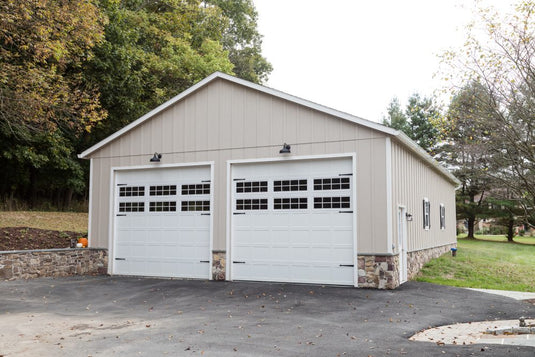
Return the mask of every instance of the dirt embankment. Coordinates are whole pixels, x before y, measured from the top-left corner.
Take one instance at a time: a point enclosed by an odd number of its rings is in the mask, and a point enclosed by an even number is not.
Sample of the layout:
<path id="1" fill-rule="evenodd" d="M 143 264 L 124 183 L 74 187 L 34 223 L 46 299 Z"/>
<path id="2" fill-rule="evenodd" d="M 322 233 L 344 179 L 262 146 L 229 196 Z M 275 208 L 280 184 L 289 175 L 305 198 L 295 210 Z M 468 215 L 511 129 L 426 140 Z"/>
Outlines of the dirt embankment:
<path id="1" fill-rule="evenodd" d="M 45 249 L 64 248 L 70 247 L 71 238 L 78 238 L 83 236 L 79 233 L 68 231 L 58 231 L 41 229 L 24 227 L 0 227 L 0 251 L 23 250 Z"/>

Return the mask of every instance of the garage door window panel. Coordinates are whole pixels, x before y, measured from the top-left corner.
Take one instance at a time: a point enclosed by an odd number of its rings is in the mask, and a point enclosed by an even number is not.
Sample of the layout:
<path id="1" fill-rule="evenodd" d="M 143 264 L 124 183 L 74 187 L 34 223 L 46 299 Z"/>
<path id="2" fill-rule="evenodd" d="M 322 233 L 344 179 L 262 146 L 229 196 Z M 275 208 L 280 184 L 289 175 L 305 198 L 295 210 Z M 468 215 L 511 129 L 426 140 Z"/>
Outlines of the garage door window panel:
<path id="1" fill-rule="evenodd" d="M 266 199 L 237 199 L 236 202 L 236 210 L 241 211 L 247 211 L 254 210 L 252 211 L 267 210 L 268 208 L 268 200 Z"/>
<path id="2" fill-rule="evenodd" d="M 119 205 L 119 212 L 123 213 L 140 212 L 144 212 L 144 202 L 120 202 Z"/>
<path id="3" fill-rule="evenodd" d="M 145 192 L 145 187 L 143 186 L 124 186 L 119 188 L 119 196 L 122 197 L 133 197 L 144 196 Z"/>
<path id="4" fill-rule="evenodd" d="M 210 211 L 210 201 L 208 200 L 200 200 L 196 201 L 182 201 L 181 206 L 181 211 L 184 212 L 191 212 L 202 211 L 207 212 L 205 211 Z"/>
<path id="5" fill-rule="evenodd" d="M 274 201 L 274 209 L 277 210 L 296 210 L 307 209 L 308 207 L 307 197 L 293 197 L 291 198 L 275 198 Z"/>
<path id="6" fill-rule="evenodd" d="M 334 178 L 320 178 L 314 179 L 314 191 L 333 190 L 347 190 L 351 189 L 350 177 L 336 177 Z"/>
<path id="7" fill-rule="evenodd" d="M 182 185 L 181 190 L 182 195 L 197 195 L 210 194 L 210 184 L 202 183 L 204 184 L 192 184 Z"/>
<path id="8" fill-rule="evenodd" d="M 273 185 L 273 191 L 276 192 L 280 192 L 301 191 L 307 191 L 308 187 L 307 186 L 307 180 L 305 179 L 298 179 L 294 180 L 274 180 Z"/>
<path id="9" fill-rule="evenodd" d="M 152 212 L 176 212 L 176 209 L 177 205 L 176 201 L 159 201 L 157 202 L 150 202 L 149 205 L 149 211 Z"/>
<path id="10" fill-rule="evenodd" d="M 314 197 L 314 209 L 347 209 L 351 208 L 350 196 L 340 196 L 342 197 L 336 196 L 338 197 Z"/>
<path id="11" fill-rule="evenodd" d="M 176 195 L 177 193 L 177 186 L 175 185 L 159 185 L 157 186 L 150 186 L 149 193 L 150 196 L 163 196 Z"/>
<path id="12" fill-rule="evenodd" d="M 245 181 L 241 182 L 237 182 L 236 185 L 236 193 L 253 193 L 268 192 L 268 182 L 266 181 Z"/>

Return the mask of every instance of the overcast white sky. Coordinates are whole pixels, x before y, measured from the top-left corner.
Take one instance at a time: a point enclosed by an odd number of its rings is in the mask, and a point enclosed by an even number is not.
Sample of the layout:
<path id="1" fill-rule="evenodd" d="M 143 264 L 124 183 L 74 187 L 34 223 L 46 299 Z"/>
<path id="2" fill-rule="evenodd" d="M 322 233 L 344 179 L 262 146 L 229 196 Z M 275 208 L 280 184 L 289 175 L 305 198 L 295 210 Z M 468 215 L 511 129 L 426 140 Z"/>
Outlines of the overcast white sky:
<path id="1" fill-rule="evenodd" d="M 397 96 L 404 107 L 409 96 L 415 92 L 430 95 L 442 85 L 438 79 L 432 79 L 439 66 L 438 55 L 448 48 L 462 46 L 465 37 L 463 29 L 472 16 L 473 0 L 253 0 L 259 15 L 258 28 L 263 37 L 263 54 L 272 64 L 274 69 L 266 86 L 370 120 L 380 122 L 392 97 Z M 497 4 L 508 9 L 513 0 L 483 0 L 484 4 Z"/>

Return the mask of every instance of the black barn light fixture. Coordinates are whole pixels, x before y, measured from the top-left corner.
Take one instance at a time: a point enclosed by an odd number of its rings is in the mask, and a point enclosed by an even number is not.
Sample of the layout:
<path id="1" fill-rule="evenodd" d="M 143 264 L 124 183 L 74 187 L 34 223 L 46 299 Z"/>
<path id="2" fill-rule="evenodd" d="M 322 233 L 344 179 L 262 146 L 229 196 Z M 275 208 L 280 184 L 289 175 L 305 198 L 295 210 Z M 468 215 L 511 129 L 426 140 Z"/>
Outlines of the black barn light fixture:
<path id="1" fill-rule="evenodd" d="M 284 142 L 283 147 L 279 152 L 281 154 L 286 154 L 291 153 L 290 148 L 291 150 L 291 146 L 286 143 L 285 144 Z"/>
<path id="2" fill-rule="evenodd" d="M 153 156 L 150 160 L 150 162 L 160 162 L 161 158 L 162 158 L 162 154 L 160 154 L 156 152 L 155 152 Z"/>

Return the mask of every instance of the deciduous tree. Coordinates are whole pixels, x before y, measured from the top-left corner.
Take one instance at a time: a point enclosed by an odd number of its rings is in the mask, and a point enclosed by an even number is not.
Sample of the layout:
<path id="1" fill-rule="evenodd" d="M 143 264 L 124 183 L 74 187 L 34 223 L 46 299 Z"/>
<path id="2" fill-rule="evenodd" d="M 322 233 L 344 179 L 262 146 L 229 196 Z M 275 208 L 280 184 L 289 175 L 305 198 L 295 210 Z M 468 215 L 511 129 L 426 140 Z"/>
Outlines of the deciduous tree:
<path id="1" fill-rule="evenodd" d="M 95 54 L 86 73 L 98 86 L 101 92 L 102 105 L 109 111 L 109 117 L 88 140 L 87 145 L 98 141 L 159 105 L 215 71 L 232 73 L 233 66 L 221 44 L 223 33 L 228 21 L 223 17 L 221 10 L 214 6 L 202 6 L 199 0 L 178 1 L 172 0 L 133 0 L 129 1 L 101 0 L 100 5 L 110 22 L 105 26 L 105 40 L 95 48 Z"/>
<path id="2" fill-rule="evenodd" d="M 257 29 L 257 24 L 258 16 L 252 0 L 208 0 L 207 3 L 215 5 L 222 11 L 223 15 L 228 21 L 228 26 L 223 32 L 223 36 L 222 40 L 223 48 L 229 52 L 229 59 L 234 65 L 233 73 L 239 77 L 257 83 L 265 82 L 272 69 L 271 65 L 261 54 L 262 37 Z"/>
<path id="3" fill-rule="evenodd" d="M 35 198 L 38 192 L 52 192 L 56 189 L 71 192 L 84 186 L 82 168 L 75 158 L 75 143 L 78 137 L 105 117 L 106 113 L 100 106 L 98 89 L 90 82 L 86 81 L 83 75 L 83 66 L 92 55 L 92 48 L 102 40 L 104 19 L 93 1 L 85 0 L 57 1 L 51 0 L 9 0 L 0 2 L 0 166 L 0 193 L 11 196 L 16 192 L 30 199 Z M 37 179 L 46 167 L 49 182 L 58 182 L 51 185 Z"/>
<path id="4" fill-rule="evenodd" d="M 504 188 L 513 193 L 514 197 L 522 201 L 527 211 L 532 211 L 535 201 L 535 67 L 533 60 L 535 53 L 535 1 L 519 1 L 510 12 L 499 12 L 491 8 L 478 8 L 477 19 L 469 28 L 466 44 L 462 49 L 445 53 L 443 57 L 445 68 L 443 73 L 451 91 L 455 91 L 472 82 L 478 82 L 488 98 L 477 105 L 485 107 L 485 127 L 491 137 L 486 146 L 493 152 L 489 174 Z"/>

